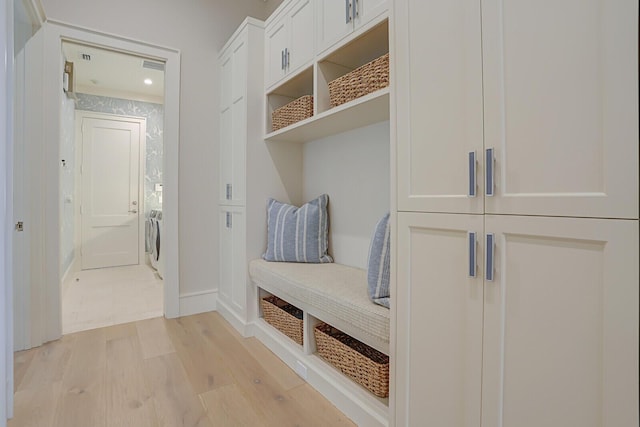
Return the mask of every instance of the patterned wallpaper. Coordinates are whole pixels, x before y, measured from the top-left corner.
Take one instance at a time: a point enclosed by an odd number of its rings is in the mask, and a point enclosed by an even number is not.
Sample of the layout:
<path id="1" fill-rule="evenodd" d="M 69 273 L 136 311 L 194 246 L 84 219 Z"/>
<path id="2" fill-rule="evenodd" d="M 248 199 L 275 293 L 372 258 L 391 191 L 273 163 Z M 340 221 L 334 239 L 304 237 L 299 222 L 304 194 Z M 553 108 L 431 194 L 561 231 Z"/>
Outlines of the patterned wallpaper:
<path id="1" fill-rule="evenodd" d="M 75 255 L 74 246 L 74 199 L 75 157 L 75 102 L 63 95 L 61 109 L 61 143 L 60 147 L 61 173 L 60 175 L 62 204 L 61 213 L 61 240 L 60 244 L 61 248 L 61 274 L 65 273 L 73 261 Z"/>
<path id="2" fill-rule="evenodd" d="M 164 112 L 163 105 L 158 104 L 78 93 L 77 110 L 81 110 L 146 118 L 146 165 L 144 189 L 145 199 L 145 215 L 147 217 L 151 209 L 161 209 L 162 205 L 160 199 L 162 193 L 155 191 L 155 183 L 162 183 L 163 128 L 163 116 Z"/>

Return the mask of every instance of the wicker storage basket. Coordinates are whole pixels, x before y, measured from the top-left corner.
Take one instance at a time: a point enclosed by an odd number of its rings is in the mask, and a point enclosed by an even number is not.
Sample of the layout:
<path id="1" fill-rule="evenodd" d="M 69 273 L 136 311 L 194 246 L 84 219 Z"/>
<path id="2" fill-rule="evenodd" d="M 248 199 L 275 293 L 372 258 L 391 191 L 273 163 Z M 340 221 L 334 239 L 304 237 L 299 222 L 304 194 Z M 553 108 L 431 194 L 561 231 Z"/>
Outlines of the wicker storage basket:
<path id="1" fill-rule="evenodd" d="M 274 296 L 263 297 L 261 303 L 263 311 L 263 316 L 266 321 L 280 331 L 297 343 L 303 345 L 303 315 L 302 310 Z"/>
<path id="2" fill-rule="evenodd" d="M 388 53 L 354 70 L 347 74 L 329 82 L 330 102 L 332 108 L 388 86 L 389 84 L 389 55 Z"/>
<path id="3" fill-rule="evenodd" d="M 319 323 L 314 330 L 317 350 L 319 355 L 338 368 L 344 373 L 379 397 L 389 397 L 389 357 L 327 324 Z"/>
<path id="4" fill-rule="evenodd" d="M 272 116 L 272 130 L 275 131 L 307 118 L 313 116 L 313 95 L 305 95 L 273 111 Z"/>

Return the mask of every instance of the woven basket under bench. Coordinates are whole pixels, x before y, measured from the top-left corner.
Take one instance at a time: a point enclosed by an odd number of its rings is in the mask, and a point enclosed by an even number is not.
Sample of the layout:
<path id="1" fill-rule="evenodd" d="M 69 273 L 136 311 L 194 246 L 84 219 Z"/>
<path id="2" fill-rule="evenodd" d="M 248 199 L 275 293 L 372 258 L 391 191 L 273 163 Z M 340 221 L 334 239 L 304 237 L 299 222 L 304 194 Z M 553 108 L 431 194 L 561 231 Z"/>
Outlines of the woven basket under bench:
<path id="1" fill-rule="evenodd" d="M 389 53 L 384 55 L 328 83 L 329 89 L 331 107 L 335 107 L 381 89 L 385 87 L 389 86 Z"/>
<path id="2" fill-rule="evenodd" d="M 272 116 L 272 131 L 275 131 L 310 117 L 313 116 L 313 95 L 305 95 L 273 111 Z"/>
<path id="3" fill-rule="evenodd" d="M 389 397 L 389 357 L 350 336 L 327 324 L 320 322 L 314 329 L 317 351 L 320 356 L 339 369 L 346 375 L 369 390 L 378 397 Z"/>
<path id="4" fill-rule="evenodd" d="M 274 296 L 269 296 L 261 299 L 261 304 L 263 312 L 263 319 L 270 324 L 300 345 L 303 345 L 303 311 L 285 301 Z"/>

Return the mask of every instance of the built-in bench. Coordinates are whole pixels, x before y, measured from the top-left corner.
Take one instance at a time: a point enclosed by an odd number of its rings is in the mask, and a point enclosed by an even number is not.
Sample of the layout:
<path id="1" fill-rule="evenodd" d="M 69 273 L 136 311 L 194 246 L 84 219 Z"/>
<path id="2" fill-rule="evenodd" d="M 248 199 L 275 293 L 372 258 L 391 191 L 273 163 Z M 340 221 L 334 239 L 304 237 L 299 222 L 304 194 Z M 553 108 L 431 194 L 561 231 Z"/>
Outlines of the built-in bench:
<path id="1" fill-rule="evenodd" d="M 367 279 L 365 270 L 334 263 L 326 264 L 313 264 L 269 262 L 260 259 L 251 261 L 249 267 L 250 276 L 256 286 L 294 305 L 312 316 L 341 330 L 356 339 L 388 355 L 389 353 L 390 314 L 389 309 L 373 303 L 369 298 L 367 290 Z"/>

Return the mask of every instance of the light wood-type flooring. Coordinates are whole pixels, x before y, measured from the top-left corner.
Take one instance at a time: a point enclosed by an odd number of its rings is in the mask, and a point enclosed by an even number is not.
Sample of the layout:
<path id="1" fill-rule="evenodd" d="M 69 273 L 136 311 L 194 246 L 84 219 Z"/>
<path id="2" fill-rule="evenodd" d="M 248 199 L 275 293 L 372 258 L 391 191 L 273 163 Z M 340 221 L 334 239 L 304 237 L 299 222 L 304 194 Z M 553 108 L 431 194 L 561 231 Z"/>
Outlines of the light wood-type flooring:
<path id="1" fill-rule="evenodd" d="M 84 270 L 69 274 L 63 285 L 62 312 L 62 329 L 65 334 L 163 316 L 163 282 L 150 266 L 143 263 L 138 265 Z"/>
<path id="2" fill-rule="evenodd" d="M 9 427 L 37 426 L 48 427 L 140 427 L 163 426 L 169 427 L 284 426 L 355 426 L 350 420 L 298 376 L 255 338 L 243 338 L 216 312 L 169 320 L 157 318 L 71 334 L 38 348 L 15 353 L 15 418 L 9 421 Z"/>

